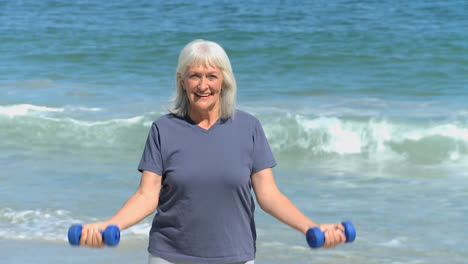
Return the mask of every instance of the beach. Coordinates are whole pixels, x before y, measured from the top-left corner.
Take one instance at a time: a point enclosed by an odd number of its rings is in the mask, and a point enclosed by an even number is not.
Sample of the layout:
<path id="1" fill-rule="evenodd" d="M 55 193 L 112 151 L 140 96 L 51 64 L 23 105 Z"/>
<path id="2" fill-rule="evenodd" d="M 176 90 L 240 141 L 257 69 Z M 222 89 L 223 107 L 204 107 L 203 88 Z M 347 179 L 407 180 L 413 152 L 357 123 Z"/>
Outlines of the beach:
<path id="1" fill-rule="evenodd" d="M 305 3 L 290 1 L 220 3 L 212 0 L 195 3 L 176 1 L 166 3 L 125 1 L 112 2 L 60 1 L 11 1 L 0 3 L 0 252 L 0 263 L 146 263 L 148 236 L 152 216 L 122 233 L 121 243 L 115 248 L 95 249 L 71 247 L 67 241 L 67 230 L 71 224 L 105 220 L 116 212 L 138 187 L 140 176 L 137 168 L 152 121 L 167 113 L 172 103 L 178 54 L 185 44 L 197 38 L 215 41 L 223 46 L 230 58 L 238 87 L 237 108 L 252 114 L 260 120 L 278 164 L 273 170 L 278 187 L 299 209 L 317 223 L 352 221 L 357 231 L 357 240 L 331 250 L 311 250 L 302 234 L 282 224 L 256 206 L 257 248 L 256 264 L 363 263 L 465 263 L 468 253 L 463 246 L 465 221 L 468 216 L 468 34 L 467 4 L 462 1 L 427 2 L 317 1 Z"/>

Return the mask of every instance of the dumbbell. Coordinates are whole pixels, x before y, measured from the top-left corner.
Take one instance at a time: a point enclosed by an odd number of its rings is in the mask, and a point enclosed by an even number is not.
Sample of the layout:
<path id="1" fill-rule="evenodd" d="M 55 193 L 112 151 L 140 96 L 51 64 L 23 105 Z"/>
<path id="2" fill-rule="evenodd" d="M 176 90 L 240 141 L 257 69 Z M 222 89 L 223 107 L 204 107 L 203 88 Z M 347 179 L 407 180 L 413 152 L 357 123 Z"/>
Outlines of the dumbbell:
<path id="1" fill-rule="evenodd" d="M 106 231 L 100 231 L 104 242 L 107 246 L 115 246 L 119 243 L 120 239 L 120 231 L 118 227 L 114 225 L 110 225 L 104 230 Z M 82 229 L 82 225 L 78 224 L 76 225 L 72 225 L 69 229 L 68 234 L 68 238 L 70 245 L 77 246 L 79 245 L 81 236 Z"/>
<path id="2" fill-rule="evenodd" d="M 306 234 L 306 238 L 307 242 L 311 248 L 319 248 L 323 246 L 325 238 L 324 237 L 324 232 L 321 231 L 318 227 L 314 227 L 309 229 Z M 344 233 L 346 237 L 346 243 L 349 243 L 354 241 L 356 236 L 356 232 L 354 227 L 352 223 L 349 221 L 345 221 L 341 223 L 343 225 L 344 229 Z"/>

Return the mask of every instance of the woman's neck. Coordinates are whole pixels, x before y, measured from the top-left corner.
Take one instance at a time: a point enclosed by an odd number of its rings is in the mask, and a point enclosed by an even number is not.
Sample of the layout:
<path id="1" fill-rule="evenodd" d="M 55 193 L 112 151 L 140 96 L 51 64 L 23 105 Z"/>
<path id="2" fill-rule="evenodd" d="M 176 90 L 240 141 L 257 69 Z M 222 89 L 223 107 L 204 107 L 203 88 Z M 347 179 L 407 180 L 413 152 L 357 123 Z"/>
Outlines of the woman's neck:
<path id="1" fill-rule="evenodd" d="M 217 121 L 219 117 L 218 111 L 214 111 L 202 112 L 190 110 L 189 112 L 189 116 L 192 121 L 202 128 L 207 129 L 208 129 L 217 122 Z"/>

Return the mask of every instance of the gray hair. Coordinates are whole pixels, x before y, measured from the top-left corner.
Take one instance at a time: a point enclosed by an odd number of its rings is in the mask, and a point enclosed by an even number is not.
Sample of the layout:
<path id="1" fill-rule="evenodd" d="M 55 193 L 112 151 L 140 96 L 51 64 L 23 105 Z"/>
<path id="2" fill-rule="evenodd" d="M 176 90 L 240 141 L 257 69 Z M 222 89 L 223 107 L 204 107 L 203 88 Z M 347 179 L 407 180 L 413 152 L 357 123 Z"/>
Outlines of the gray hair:
<path id="1" fill-rule="evenodd" d="M 178 65 L 176 71 L 176 93 L 174 99 L 174 104 L 170 111 L 172 113 L 178 116 L 186 116 L 189 112 L 189 101 L 185 91 L 182 86 L 182 77 L 185 73 L 187 69 L 193 66 L 214 66 L 219 68 L 223 75 L 223 87 L 220 94 L 220 104 L 219 117 L 224 120 L 233 116 L 235 112 L 236 94 L 237 86 L 229 59 L 223 48 L 217 43 L 200 39 L 197 39 L 187 44 L 182 50 L 179 56 Z"/>

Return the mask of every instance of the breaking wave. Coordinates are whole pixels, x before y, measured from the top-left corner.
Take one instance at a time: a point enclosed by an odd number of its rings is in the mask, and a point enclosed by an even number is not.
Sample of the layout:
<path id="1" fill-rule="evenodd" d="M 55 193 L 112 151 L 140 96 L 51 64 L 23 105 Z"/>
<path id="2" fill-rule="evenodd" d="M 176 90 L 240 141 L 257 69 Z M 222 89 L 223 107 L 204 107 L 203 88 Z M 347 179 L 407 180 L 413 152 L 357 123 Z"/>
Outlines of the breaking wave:
<path id="1" fill-rule="evenodd" d="M 297 159 L 314 159 L 339 158 L 351 156 L 379 162 L 404 160 L 418 164 L 430 164 L 446 162 L 459 162 L 468 159 L 468 123 L 461 119 L 430 121 L 430 119 L 407 120 L 391 117 L 353 116 L 316 116 L 304 114 L 293 114 L 287 110 L 274 114 L 263 112 L 254 114 L 261 120 L 273 152 L 278 156 L 286 156 Z M 74 107 L 50 107 L 22 104 L 9 106 L 0 106 L 0 123 L 2 127 L 0 137 L 9 139 L 0 142 L 5 147 L 15 147 L 27 145 L 36 148 L 60 148 L 67 149 L 71 147 L 76 149 L 109 147 L 118 148 L 122 151 L 140 151 L 145 140 L 152 121 L 166 111 L 145 113 L 130 117 L 99 120 L 91 120 L 72 118 L 70 113 L 79 111 L 95 113 L 102 110 L 98 108 Z"/>

